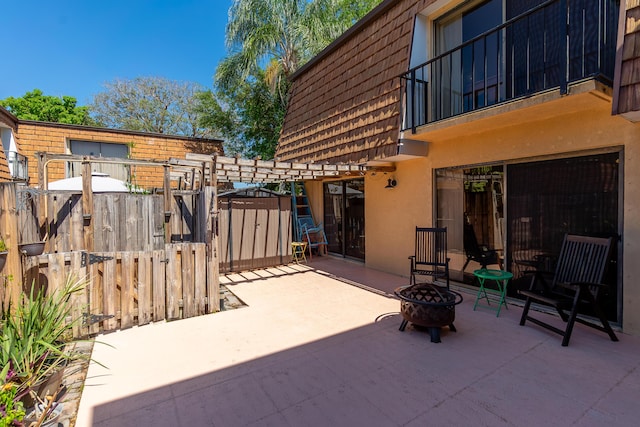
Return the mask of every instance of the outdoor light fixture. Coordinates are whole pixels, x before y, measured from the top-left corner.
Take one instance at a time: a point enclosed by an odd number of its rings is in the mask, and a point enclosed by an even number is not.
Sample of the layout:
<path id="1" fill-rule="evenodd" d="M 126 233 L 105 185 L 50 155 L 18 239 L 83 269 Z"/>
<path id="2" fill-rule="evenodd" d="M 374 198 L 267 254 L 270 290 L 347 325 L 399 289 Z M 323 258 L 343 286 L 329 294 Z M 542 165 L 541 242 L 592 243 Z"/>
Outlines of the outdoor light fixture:
<path id="1" fill-rule="evenodd" d="M 390 189 L 395 188 L 397 184 L 397 181 L 393 178 L 389 178 L 388 181 L 387 186 L 386 184 L 385 188 Z"/>

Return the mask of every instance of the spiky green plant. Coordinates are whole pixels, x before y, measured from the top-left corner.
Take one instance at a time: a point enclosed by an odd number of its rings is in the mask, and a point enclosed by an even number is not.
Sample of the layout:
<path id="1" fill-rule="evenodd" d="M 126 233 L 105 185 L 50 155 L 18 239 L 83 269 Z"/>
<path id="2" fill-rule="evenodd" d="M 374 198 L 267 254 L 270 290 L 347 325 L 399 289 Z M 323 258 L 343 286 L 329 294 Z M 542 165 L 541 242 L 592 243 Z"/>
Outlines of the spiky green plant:
<path id="1" fill-rule="evenodd" d="M 17 397 L 22 397 L 36 384 L 51 374 L 74 356 L 65 351 L 65 346 L 71 338 L 71 331 L 73 324 L 69 319 L 72 308 L 70 302 L 71 296 L 85 287 L 87 279 L 78 279 L 71 274 L 62 287 L 47 295 L 45 290 L 32 285 L 29 294 L 24 293 L 14 310 L 10 305 L 2 314 L 0 346 L 0 366 L 9 366 L 9 372 L 17 386 Z"/>

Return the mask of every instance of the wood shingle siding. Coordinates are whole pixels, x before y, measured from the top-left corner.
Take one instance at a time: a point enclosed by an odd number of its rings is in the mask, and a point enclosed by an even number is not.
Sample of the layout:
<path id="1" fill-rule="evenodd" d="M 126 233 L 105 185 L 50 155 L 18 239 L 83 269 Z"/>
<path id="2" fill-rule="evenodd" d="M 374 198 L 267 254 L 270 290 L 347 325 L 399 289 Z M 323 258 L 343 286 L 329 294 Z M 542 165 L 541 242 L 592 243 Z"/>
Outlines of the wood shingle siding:
<path id="1" fill-rule="evenodd" d="M 614 89 L 619 91 L 616 97 L 614 94 L 614 103 L 613 110 L 614 114 L 621 114 L 626 116 L 635 121 L 640 120 L 640 0 L 628 0 L 621 5 L 626 7 L 621 7 L 621 19 L 619 31 L 619 47 L 622 43 L 621 55 L 617 59 L 620 70 L 617 79 L 619 79 L 619 85 L 614 85 Z"/>
<path id="2" fill-rule="evenodd" d="M 407 70 L 415 15 L 432 1 L 396 0 L 385 1 L 329 47 L 292 76 L 292 86 L 289 104 L 276 155 L 283 160 L 357 163 L 369 160 L 380 160 L 395 154 L 400 124 L 400 75 Z"/>

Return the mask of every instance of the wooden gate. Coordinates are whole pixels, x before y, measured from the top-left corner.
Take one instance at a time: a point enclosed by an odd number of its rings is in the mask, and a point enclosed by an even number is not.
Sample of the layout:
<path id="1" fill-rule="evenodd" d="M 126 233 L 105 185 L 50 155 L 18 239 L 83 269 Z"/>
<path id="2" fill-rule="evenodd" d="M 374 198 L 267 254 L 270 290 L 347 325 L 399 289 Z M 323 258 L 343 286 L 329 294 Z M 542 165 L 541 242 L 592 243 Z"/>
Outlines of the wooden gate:
<path id="1" fill-rule="evenodd" d="M 55 253 L 25 258 L 25 283 L 32 283 L 45 288 L 50 292 L 63 286 L 70 274 L 80 279 L 86 278 L 87 284 L 83 291 L 73 295 L 74 336 L 78 337 L 122 329 L 155 321 L 182 319 L 216 311 L 219 307 L 219 299 L 212 295 L 215 287 L 208 286 L 206 278 L 207 271 L 206 247 L 204 243 L 166 244 L 164 249 L 151 251 L 94 252 L 77 252 Z"/>
<path id="2" fill-rule="evenodd" d="M 218 200 L 218 211 L 220 247 L 220 272 L 235 272 L 274 266 L 290 263 L 291 257 L 291 198 L 287 196 L 261 197 L 227 197 L 221 196 Z"/>
<path id="3" fill-rule="evenodd" d="M 214 187 L 206 187 L 198 191 L 174 191 L 171 195 L 107 194 L 94 194 L 89 209 L 82 205 L 86 203 L 82 195 L 65 192 L 44 192 L 11 183 L 0 184 L 0 236 L 5 239 L 9 247 L 6 264 L 0 272 L 0 305 L 19 298 L 21 290 L 27 290 L 33 285 L 45 287 L 48 291 L 62 287 L 70 275 L 88 280 L 85 291 L 74 296 L 75 337 L 122 329 L 155 321 L 180 319 L 218 311 L 220 306 L 217 239 L 215 228 L 217 203 Z M 28 256 L 21 245 L 44 239 L 46 243 L 43 255 Z M 92 250 L 87 250 L 88 234 Z"/>

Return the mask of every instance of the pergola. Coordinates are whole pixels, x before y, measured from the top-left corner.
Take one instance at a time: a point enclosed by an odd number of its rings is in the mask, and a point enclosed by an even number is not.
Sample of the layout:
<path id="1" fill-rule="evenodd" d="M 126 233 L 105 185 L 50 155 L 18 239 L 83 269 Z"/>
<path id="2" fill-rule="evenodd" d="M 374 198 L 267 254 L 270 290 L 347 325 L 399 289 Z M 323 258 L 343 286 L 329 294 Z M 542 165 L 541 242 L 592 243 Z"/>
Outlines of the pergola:
<path id="1" fill-rule="evenodd" d="M 88 227 L 92 216 L 93 196 L 91 163 L 105 163 L 159 167 L 163 167 L 163 188 L 165 217 L 170 215 L 172 192 L 183 190 L 200 190 L 207 186 L 216 188 L 219 183 L 227 183 L 264 184 L 315 180 L 351 176 L 362 176 L 369 168 L 363 165 L 343 164 L 326 164 L 283 162 L 275 160 L 245 159 L 238 157 L 226 157 L 215 154 L 211 155 L 188 153 L 184 159 L 172 158 L 167 161 L 109 158 L 40 152 L 36 154 L 38 161 L 38 180 L 40 188 L 38 191 L 45 209 L 39 213 L 41 225 L 45 223 L 46 201 L 45 195 L 48 191 L 48 168 L 51 162 L 79 162 L 82 166 L 82 183 L 83 217 Z M 172 185 L 171 181 L 177 181 L 179 185 Z M 211 196 L 216 197 L 215 193 Z"/>
<path id="2" fill-rule="evenodd" d="M 183 180 L 193 190 L 198 182 L 204 182 L 204 185 L 214 185 L 218 183 L 234 183 L 261 184 L 315 180 L 329 178 L 338 178 L 342 176 L 361 176 L 367 171 L 368 167 L 362 165 L 346 164 L 330 164 L 283 162 L 275 160 L 245 159 L 240 157 L 187 153 L 184 159 L 172 158 L 167 161 L 93 157 L 65 154 L 37 153 L 38 159 L 38 179 L 42 189 L 47 190 L 47 170 L 50 162 L 77 162 L 85 164 L 92 163 L 113 163 L 127 165 L 151 166 L 164 167 L 165 173 L 165 186 L 169 187 L 169 181 Z"/>
<path id="3" fill-rule="evenodd" d="M 261 184 L 313 180 L 353 175 L 363 175 L 367 168 L 361 165 L 337 164 L 326 164 L 283 162 L 275 160 L 245 159 L 238 157 L 228 157 L 216 155 L 208 155 L 188 153 L 185 159 L 171 159 L 170 162 L 173 166 L 174 173 L 180 171 L 191 172 L 196 168 L 201 169 L 203 177 L 210 177 L 214 174 L 218 182 L 233 182 Z M 209 178 L 204 179 L 209 182 Z"/>

